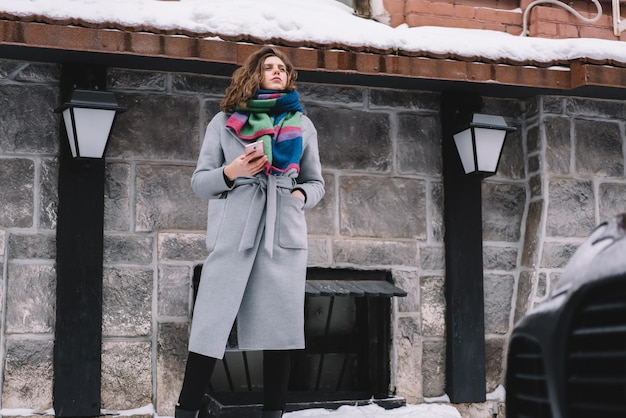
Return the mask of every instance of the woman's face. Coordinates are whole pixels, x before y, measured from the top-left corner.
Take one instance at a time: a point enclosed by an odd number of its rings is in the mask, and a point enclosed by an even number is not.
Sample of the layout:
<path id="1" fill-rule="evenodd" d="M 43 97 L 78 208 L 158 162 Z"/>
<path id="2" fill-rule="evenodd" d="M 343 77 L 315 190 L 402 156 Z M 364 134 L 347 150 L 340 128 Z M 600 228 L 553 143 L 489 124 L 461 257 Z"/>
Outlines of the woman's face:
<path id="1" fill-rule="evenodd" d="M 285 90 L 287 83 L 287 71 L 286 66 L 282 60 L 275 56 L 270 56 L 265 59 L 263 65 L 263 73 L 262 77 L 261 88 L 267 90 Z"/>

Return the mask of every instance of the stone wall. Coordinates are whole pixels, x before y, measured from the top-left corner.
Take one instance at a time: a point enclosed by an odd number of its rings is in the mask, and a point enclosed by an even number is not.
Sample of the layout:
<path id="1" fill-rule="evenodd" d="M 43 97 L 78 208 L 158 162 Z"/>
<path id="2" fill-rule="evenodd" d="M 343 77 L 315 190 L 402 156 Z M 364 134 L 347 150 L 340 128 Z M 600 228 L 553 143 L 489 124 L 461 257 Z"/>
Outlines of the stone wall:
<path id="1" fill-rule="evenodd" d="M 193 268 L 204 260 L 205 203 L 193 195 L 189 182 L 207 123 L 216 112 L 228 78 L 186 74 L 109 69 L 108 88 L 128 110 L 116 118 L 106 155 L 102 377 L 102 408 L 121 411 L 153 404 L 158 415 L 172 415 L 184 368 L 192 294 L 191 283 Z M 318 207 L 308 213 L 311 266 L 330 268 L 390 269 L 396 283 L 410 294 L 393 302 L 392 390 L 412 404 L 445 395 L 444 255 L 439 100 L 438 93 L 300 83 L 299 88 L 305 108 L 318 130 L 327 194 Z M 541 97 L 527 101 L 486 98 L 484 112 L 502 115 L 519 130 L 508 137 L 498 175 L 483 181 L 483 211 L 487 369 L 487 392 L 493 392 L 502 384 L 507 339 L 515 320 L 545 295 L 571 253 L 600 219 L 623 210 L 625 200 L 623 107 L 622 103 L 555 97 Z M 54 339 L 56 191 L 60 120 L 52 111 L 58 104 L 59 68 L 55 66 L 0 60 L 0 187 L 1 345 L 2 409 L 26 408 L 44 411 L 52 407 L 52 352 Z M 458 406 L 465 416 L 488 417 L 502 405 L 489 403 Z"/>

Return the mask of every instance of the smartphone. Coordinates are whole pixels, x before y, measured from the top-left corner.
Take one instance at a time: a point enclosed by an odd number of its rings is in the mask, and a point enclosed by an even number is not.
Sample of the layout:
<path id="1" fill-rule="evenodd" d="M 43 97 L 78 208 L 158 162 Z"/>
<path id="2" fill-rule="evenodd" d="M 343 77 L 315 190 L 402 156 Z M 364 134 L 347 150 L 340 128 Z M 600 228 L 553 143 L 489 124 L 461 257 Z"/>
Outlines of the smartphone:
<path id="1" fill-rule="evenodd" d="M 249 155 L 252 154 L 256 157 L 262 157 L 264 154 L 264 150 L 263 143 L 264 142 L 260 141 L 258 142 L 250 143 L 245 146 L 245 155 Z"/>

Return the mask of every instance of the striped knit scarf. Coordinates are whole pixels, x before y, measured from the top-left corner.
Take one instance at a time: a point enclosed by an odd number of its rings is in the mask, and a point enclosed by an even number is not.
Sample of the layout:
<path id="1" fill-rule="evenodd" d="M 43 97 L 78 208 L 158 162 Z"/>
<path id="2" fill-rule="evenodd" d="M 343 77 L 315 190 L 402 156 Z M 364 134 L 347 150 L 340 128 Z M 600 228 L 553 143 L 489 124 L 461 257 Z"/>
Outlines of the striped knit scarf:
<path id="1" fill-rule="evenodd" d="M 302 152 L 302 133 L 300 115 L 303 110 L 299 101 L 299 95 L 296 91 L 284 92 L 269 90 L 261 90 L 243 106 L 237 106 L 234 112 L 227 121 L 226 126 L 234 130 L 238 137 L 246 141 L 263 141 L 264 149 L 268 162 L 266 169 L 266 173 L 278 175 L 294 168 L 298 173 L 300 169 L 299 164 Z"/>

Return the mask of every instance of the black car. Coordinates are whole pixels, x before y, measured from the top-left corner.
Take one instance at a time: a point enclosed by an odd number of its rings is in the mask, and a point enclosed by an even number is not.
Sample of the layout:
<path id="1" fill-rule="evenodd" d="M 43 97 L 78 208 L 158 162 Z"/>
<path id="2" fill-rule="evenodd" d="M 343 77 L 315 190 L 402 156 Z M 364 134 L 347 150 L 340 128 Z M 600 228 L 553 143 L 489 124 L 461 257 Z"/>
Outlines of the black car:
<path id="1" fill-rule="evenodd" d="M 516 324 L 511 337 L 507 362 L 506 387 L 506 418 L 626 418 L 626 212 L 599 225 L 573 255 L 566 267 L 562 277 L 550 296 Z"/>

